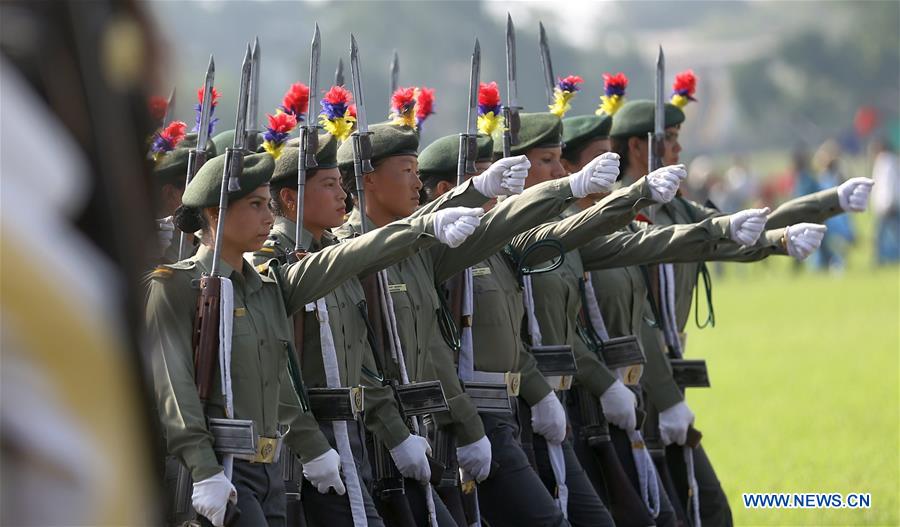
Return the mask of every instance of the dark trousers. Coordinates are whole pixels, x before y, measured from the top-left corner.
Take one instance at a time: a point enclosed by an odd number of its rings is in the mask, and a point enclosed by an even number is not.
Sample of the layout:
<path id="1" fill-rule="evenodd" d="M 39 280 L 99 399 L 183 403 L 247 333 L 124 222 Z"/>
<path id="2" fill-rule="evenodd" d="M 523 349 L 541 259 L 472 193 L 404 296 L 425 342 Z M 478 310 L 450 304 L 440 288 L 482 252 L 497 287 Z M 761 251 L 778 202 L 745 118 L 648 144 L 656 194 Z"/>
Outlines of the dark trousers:
<path id="1" fill-rule="evenodd" d="M 586 527 L 590 526 L 611 527 L 615 525 L 612 517 L 588 478 L 573 450 L 571 440 L 567 439 L 562 444 L 566 466 L 566 483 L 569 492 L 568 499 L 568 520 L 571 525 L 577 527 Z M 539 434 L 534 434 L 534 450 L 540 478 L 551 493 L 556 486 L 556 481 L 549 458 L 546 441 Z"/>
<path id="2" fill-rule="evenodd" d="M 510 414 L 482 414 L 481 418 L 484 424 L 485 432 L 491 443 L 492 459 L 497 465 L 493 475 L 478 485 L 478 496 L 480 511 L 483 518 L 493 527 L 518 527 L 523 526 L 552 527 L 569 525 L 545 486 L 532 467 L 518 439 L 519 429 L 515 417 Z"/>
<path id="3" fill-rule="evenodd" d="M 272 527 L 284 527 L 286 523 L 286 504 L 281 466 L 277 464 L 255 464 L 240 460 L 235 460 L 233 465 L 232 482 L 237 492 L 237 506 L 240 510 L 240 515 L 231 527 L 254 527 L 264 525 Z"/>
<path id="4" fill-rule="evenodd" d="M 705 527 L 731 527 L 733 523 L 732 514 L 725 494 L 708 457 L 702 447 L 698 446 L 693 452 L 695 475 L 698 487 L 701 523 Z M 686 467 L 683 456 L 683 447 L 671 444 L 666 450 L 666 460 L 681 501 L 688 511 L 688 491 Z"/>
<path id="5" fill-rule="evenodd" d="M 304 479 L 301 489 L 301 498 L 304 512 L 308 527 L 350 527 L 354 525 L 350 506 L 349 493 L 341 496 L 332 491 L 326 494 L 322 494 L 308 481 Z M 367 523 L 370 527 L 384 527 L 384 523 L 378 514 L 370 491 L 372 482 L 370 468 L 367 457 L 363 428 L 359 426 L 357 422 L 348 422 L 348 434 L 357 472 L 360 478 L 360 484 L 366 511 Z M 321 423 L 320 428 L 333 448 L 337 449 L 334 437 L 333 428 L 330 423 Z M 349 476 L 344 474 L 345 479 Z"/>

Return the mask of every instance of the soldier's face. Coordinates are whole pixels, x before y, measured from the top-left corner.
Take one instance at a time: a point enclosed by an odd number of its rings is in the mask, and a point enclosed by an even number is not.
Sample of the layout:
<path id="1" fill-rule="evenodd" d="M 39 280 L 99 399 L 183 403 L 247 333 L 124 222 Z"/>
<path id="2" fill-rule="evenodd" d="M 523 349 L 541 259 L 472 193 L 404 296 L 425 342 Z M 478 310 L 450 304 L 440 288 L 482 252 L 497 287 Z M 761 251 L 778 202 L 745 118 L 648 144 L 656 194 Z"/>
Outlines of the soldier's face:
<path id="1" fill-rule="evenodd" d="M 538 148 L 533 148 L 529 150 L 525 154 L 531 164 L 525 184 L 525 188 L 547 181 L 560 178 L 567 174 L 561 163 L 561 147 L 557 146 L 556 147 Z"/>
<path id="2" fill-rule="evenodd" d="M 340 184 L 340 174 L 337 168 L 316 170 L 313 177 L 307 180 L 304 198 L 304 224 L 309 226 L 319 231 L 340 226 L 343 222 L 346 211 L 345 202 L 346 194 Z"/>
<path id="3" fill-rule="evenodd" d="M 396 218 L 401 218 L 411 215 L 419 206 L 419 190 L 423 187 L 418 175 L 417 157 L 408 155 L 390 157 L 379 162 L 374 172 L 366 175 L 365 180 L 366 197 L 373 205 L 378 207 L 386 213 Z"/>
<path id="4" fill-rule="evenodd" d="M 665 151 L 663 157 L 663 166 L 678 164 L 679 160 L 679 156 L 682 149 L 679 141 L 680 129 L 680 125 L 665 128 L 664 144 L 665 142 Z"/>
<path id="5" fill-rule="evenodd" d="M 257 188 L 250 194 L 229 204 L 224 222 L 223 245 L 228 251 L 247 252 L 254 252 L 261 248 L 266 240 L 274 221 L 274 217 L 269 206 L 270 192 L 269 185 L 265 184 Z"/>

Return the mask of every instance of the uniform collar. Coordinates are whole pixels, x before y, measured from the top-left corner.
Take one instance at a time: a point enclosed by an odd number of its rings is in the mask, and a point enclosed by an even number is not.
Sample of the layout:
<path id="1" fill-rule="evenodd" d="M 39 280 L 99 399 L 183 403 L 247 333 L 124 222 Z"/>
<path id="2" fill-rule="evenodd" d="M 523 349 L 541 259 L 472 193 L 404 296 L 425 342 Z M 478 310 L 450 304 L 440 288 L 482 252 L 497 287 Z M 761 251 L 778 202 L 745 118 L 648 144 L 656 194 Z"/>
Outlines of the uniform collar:
<path id="1" fill-rule="evenodd" d="M 296 223 L 288 218 L 281 216 L 276 216 L 272 231 L 281 234 L 290 242 L 291 246 L 282 249 L 291 252 L 296 241 L 295 239 Z M 335 242 L 334 236 L 328 231 L 323 232 L 321 243 L 314 241 L 311 232 L 303 228 L 301 231 L 301 245 L 311 252 L 316 252 L 322 248 L 331 245 Z"/>
<path id="2" fill-rule="evenodd" d="M 361 215 L 359 207 L 355 207 L 351 212 L 348 221 L 349 224 L 357 234 L 362 234 L 361 226 L 362 224 L 361 219 Z M 367 215 L 365 218 L 366 232 L 370 232 L 378 227 L 372 221 Z"/>
<path id="3" fill-rule="evenodd" d="M 228 278 L 233 282 L 237 282 L 243 286 L 248 294 L 252 293 L 260 289 L 262 285 L 262 281 L 256 270 L 247 261 L 242 261 L 242 268 L 240 272 L 236 272 L 226 261 L 220 260 L 219 265 L 221 272 L 221 276 Z M 200 266 L 205 275 L 211 272 L 213 260 L 213 250 L 207 246 L 201 244 L 196 254 L 193 258 Z"/>

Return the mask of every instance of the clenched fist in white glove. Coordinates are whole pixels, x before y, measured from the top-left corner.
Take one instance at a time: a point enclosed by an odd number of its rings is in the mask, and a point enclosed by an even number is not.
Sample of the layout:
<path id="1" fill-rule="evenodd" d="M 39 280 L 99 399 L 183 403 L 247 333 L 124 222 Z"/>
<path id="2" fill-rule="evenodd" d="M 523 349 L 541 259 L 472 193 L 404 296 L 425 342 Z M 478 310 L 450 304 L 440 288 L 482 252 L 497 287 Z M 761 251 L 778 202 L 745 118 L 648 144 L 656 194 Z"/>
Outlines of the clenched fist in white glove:
<path id="1" fill-rule="evenodd" d="M 172 215 L 164 218 L 156 219 L 157 229 L 157 238 L 159 250 L 159 256 L 164 256 L 166 251 L 171 245 L 173 240 L 175 228 Z"/>
<path id="2" fill-rule="evenodd" d="M 531 418 L 533 431 L 546 439 L 549 443 L 560 444 L 565 440 L 567 424 L 565 411 L 555 393 L 551 392 L 537 403 L 531 407 Z"/>
<path id="3" fill-rule="evenodd" d="M 222 527 L 224 523 L 224 518 L 228 502 L 236 503 L 237 499 L 236 489 L 223 471 L 199 482 L 193 483 L 192 500 L 192 505 L 197 512 L 207 518 L 215 527 Z"/>
<path id="4" fill-rule="evenodd" d="M 401 474 L 406 478 L 410 478 L 425 483 L 429 481 L 431 477 L 431 469 L 426 454 L 430 455 L 432 450 L 426 439 L 420 436 L 412 434 L 397 446 L 389 450 L 390 455 Z"/>
<path id="5" fill-rule="evenodd" d="M 436 238 L 442 243 L 452 248 L 459 247 L 479 226 L 481 217 L 485 214 L 483 208 L 452 207 L 434 212 L 433 225 Z"/>
<path id="6" fill-rule="evenodd" d="M 694 414 L 689 408 L 684 401 L 678 403 L 666 410 L 660 412 L 659 417 L 660 436 L 665 446 L 674 443 L 680 445 L 684 445 L 687 439 L 687 433 L 688 429 L 693 423 L 695 418 Z"/>
<path id="7" fill-rule="evenodd" d="M 769 208 L 761 209 L 749 209 L 740 211 L 731 215 L 729 225 L 729 235 L 732 240 L 745 246 L 750 246 L 756 243 L 759 237 L 765 228 L 767 216 L 770 212 Z"/>
<path id="8" fill-rule="evenodd" d="M 646 176 L 647 182 L 650 187 L 652 199 L 659 203 L 667 203 L 674 198 L 681 183 L 687 176 L 687 172 L 683 164 L 662 167 L 652 172 Z"/>
<path id="9" fill-rule="evenodd" d="M 839 203 L 842 209 L 847 212 L 862 212 L 866 210 L 868 203 L 869 197 L 874 181 L 868 178 L 862 177 L 856 177 L 848 180 L 837 187 Z"/>
<path id="10" fill-rule="evenodd" d="M 488 198 L 492 198 L 504 195 L 512 195 L 519 194 L 523 191 L 525 183 L 531 165 L 525 154 L 501 159 L 493 163 L 481 174 L 472 177 L 472 182 L 476 190 Z"/>
<path id="11" fill-rule="evenodd" d="M 492 458 L 491 445 L 489 440 L 486 436 L 482 436 L 479 440 L 467 445 L 461 446 L 456 448 L 458 462 L 461 469 L 473 478 L 479 483 L 485 480 L 488 476 L 490 471 Z"/>
<path id="12" fill-rule="evenodd" d="M 590 194 L 609 191 L 618 179 L 620 162 L 619 154 L 608 152 L 596 157 L 585 165 L 581 170 L 569 176 L 569 181 L 573 195 L 577 198 L 582 198 Z"/>
<path id="13" fill-rule="evenodd" d="M 820 247 L 827 229 L 825 225 L 809 223 L 801 223 L 787 227 L 785 234 L 785 241 L 788 254 L 798 260 L 803 260 Z"/>
<path id="14" fill-rule="evenodd" d="M 634 430 L 636 427 L 636 414 L 635 412 L 637 401 L 635 394 L 618 379 L 600 396 L 601 407 L 608 422 L 626 431 Z"/>
<path id="15" fill-rule="evenodd" d="M 333 449 L 329 449 L 328 451 L 309 462 L 303 464 L 303 475 L 312 485 L 316 487 L 319 493 L 325 494 L 333 487 L 338 495 L 344 495 L 346 491 L 344 483 L 341 479 L 340 472 L 341 463 L 339 454 Z"/>

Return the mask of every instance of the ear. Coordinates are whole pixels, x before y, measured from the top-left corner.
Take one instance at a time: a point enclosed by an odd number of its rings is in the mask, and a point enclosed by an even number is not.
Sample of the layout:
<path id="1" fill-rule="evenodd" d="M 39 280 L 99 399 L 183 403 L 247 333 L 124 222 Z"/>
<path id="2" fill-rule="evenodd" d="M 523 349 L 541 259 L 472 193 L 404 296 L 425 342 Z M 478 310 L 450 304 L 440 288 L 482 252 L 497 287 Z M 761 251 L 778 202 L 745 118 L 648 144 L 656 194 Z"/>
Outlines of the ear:
<path id="1" fill-rule="evenodd" d="M 443 180 L 439 181 L 435 187 L 435 196 L 440 196 L 448 192 L 453 189 L 455 185 L 448 181 Z"/>
<path id="2" fill-rule="evenodd" d="M 376 175 L 378 172 L 377 170 L 372 172 L 367 173 L 363 175 L 364 190 L 373 191 L 377 189 L 377 181 L 378 179 Z"/>
<path id="3" fill-rule="evenodd" d="M 643 143 L 642 139 L 635 136 L 628 139 L 628 145 L 629 157 L 633 157 L 641 152 L 641 147 Z"/>
<path id="4" fill-rule="evenodd" d="M 287 187 L 284 187 L 279 190 L 278 194 L 278 198 L 281 203 L 287 206 L 296 206 L 296 199 L 295 195 L 291 191 L 291 189 Z"/>

